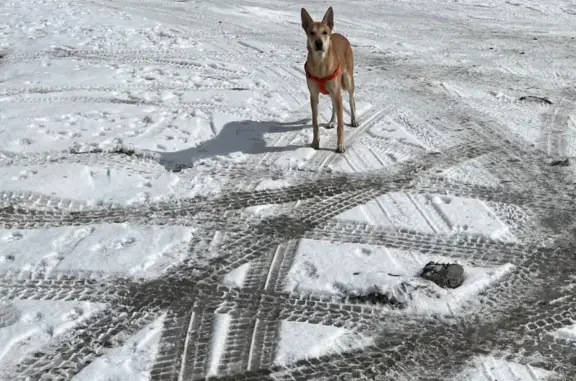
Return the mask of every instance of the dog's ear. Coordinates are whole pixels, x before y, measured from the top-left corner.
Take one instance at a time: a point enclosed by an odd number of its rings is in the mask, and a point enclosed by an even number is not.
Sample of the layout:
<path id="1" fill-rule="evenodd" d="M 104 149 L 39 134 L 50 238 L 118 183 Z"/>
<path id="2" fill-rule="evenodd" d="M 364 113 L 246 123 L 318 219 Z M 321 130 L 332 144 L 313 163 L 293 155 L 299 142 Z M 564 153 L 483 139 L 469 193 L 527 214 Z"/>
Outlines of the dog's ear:
<path id="1" fill-rule="evenodd" d="M 329 26 L 331 30 L 334 28 L 334 17 L 333 8 L 331 7 L 329 7 L 324 16 L 322 22 Z"/>
<path id="2" fill-rule="evenodd" d="M 309 26 L 313 23 L 313 19 L 312 18 L 305 8 L 302 8 L 301 11 L 302 28 L 306 31 L 308 30 Z"/>

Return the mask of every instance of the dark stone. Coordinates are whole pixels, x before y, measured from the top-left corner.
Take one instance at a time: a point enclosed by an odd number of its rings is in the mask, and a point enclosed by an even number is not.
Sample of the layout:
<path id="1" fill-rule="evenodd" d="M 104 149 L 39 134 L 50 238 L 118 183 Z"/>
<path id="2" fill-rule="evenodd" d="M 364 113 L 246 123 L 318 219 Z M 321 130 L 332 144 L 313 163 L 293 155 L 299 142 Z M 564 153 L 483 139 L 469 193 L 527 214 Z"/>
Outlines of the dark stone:
<path id="1" fill-rule="evenodd" d="M 550 166 L 557 166 L 566 167 L 570 165 L 569 159 L 567 158 L 563 159 L 554 160 L 550 162 Z"/>
<path id="2" fill-rule="evenodd" d="M 442 264 L 430 261 L 432 262 L 427 263 L 420 275 L 423 278 L 431 281 L 444 288 L 456 288 L 462 285 L 464 280 L 464 267 L 458 264 Z"/>

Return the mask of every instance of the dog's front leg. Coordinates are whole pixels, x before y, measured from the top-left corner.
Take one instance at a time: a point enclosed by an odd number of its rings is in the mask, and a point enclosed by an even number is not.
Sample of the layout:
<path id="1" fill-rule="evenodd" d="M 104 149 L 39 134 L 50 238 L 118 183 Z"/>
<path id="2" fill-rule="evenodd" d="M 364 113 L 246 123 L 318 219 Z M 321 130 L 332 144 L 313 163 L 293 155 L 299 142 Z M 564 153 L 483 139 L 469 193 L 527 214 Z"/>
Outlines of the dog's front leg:
<path id="1" fill-rule="evenodd" d="M 343 114 L 342 93 L 340 89 L 334 95 L 334 99 L 333 104 L 336 109 L 337 119 L 337 144 L 336 153 L 345 153 L 344 138 L 344 131 Z"/>
<path id="2" fill-rule="evenodd" d="M 311 92 L 310 95 L 310 100 L 312 112 L 313 135 L 313 139 L 312 142 L 311 147 L 317 150 L 320 148 L 319 143 L 319 134 L 318 113 L 318 109 L 319 95 Z"/>

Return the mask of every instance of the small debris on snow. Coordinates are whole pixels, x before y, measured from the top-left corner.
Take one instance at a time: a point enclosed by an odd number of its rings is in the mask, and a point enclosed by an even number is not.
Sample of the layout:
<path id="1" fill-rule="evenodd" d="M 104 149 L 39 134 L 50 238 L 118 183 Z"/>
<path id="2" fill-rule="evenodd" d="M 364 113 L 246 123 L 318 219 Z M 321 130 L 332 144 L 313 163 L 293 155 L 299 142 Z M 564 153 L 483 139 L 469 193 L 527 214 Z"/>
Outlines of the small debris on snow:
<path id="1" fill-rule="evenodd" d="M 462 265 L 458 264 L 442 264 L 431 261 L 427 263 L 422 272 L 420 277 L 431 281 L 443 288 L 456 288 L 462 285 L 464 281 L 464 269 Z"/>
<path id="2" fill-rule="evenodd" d="M 357 303 L 377 305 L 390 305 L 399 308 L 404 308 L 406 305 L 388 293 L 384 293 L 377 291 L 372 291 L 365 294 L 353 295 L 346 297 L 346 301 L 350 303 Z"/>
<path id="3" fill-rule="evenodd" d="M 519 99 L 519 101 L 524 102 L 533 102 L 545 104 L 550 105 L 554 103 L 548 99 L 543 97 L 533 96 L 521 96 Z"/>
<path id="4" fill-rule="evenodd" d="M 398 308 L 406 308 L 406 303 L 396 297 L 394 292 L 391 289 L 383 290 L 375 284 L 374 286 L 359 292 L 348 289 L 343 285 L 338 285 L 340 291 L 344 296 L 343 300 L 348 303 L 353 303 L 377 305 L 387 305 Z"/>
<path id="5" fill-rule="evenodd" d="M 0 263 L 8 261 L 13 262 L 15 259 L 16 258 L 12 255 L 7 255 L 3 256 L 0 256 Z"/>
<path id="6" fill-rule="evenodd" d="M 551 161 L 549 165 L 552 166 L 557 166 L 566 167 L 570 165 L 570 163 L 568 158 L 563 158 L 565 159 L 558 159 Z"/>

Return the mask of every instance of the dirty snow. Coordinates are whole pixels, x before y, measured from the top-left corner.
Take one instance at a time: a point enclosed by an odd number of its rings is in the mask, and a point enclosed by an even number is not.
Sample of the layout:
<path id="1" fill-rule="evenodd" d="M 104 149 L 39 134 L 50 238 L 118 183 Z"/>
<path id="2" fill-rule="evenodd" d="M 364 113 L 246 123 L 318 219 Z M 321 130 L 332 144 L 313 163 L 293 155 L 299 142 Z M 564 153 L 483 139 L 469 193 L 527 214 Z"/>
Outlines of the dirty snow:
<path id="1" fill-rule="evenodd" d="M 491 268 L 478 267 L 468 263 L 461 263 L 465 269 L 465 279 L 463 285 L 456 289 L 444 289 L 429 281 L 422 279 L 419 275 L 426 264 L 431 261 L 446 263 L 452 262 L 448 257 L 425 255 L 401 250 L 349 243 L 332 243 L 303 239 L 298 249 L 295 263 L 289 274 L 286 290 L 302 293 L 316 293 L 345 297 L 349 295 L 361 295 L 373 292 L 385 293 L 393 296 L 400 301 L 409 304 L 406 312 L 421 314 L 439 314 L 472 313 L 469 305 L 466 310 L 462 310 L 462 304 L 474 299 L 474 296 L 493 281 L 504 275 L 512 268 L 508 265 Z"/>

